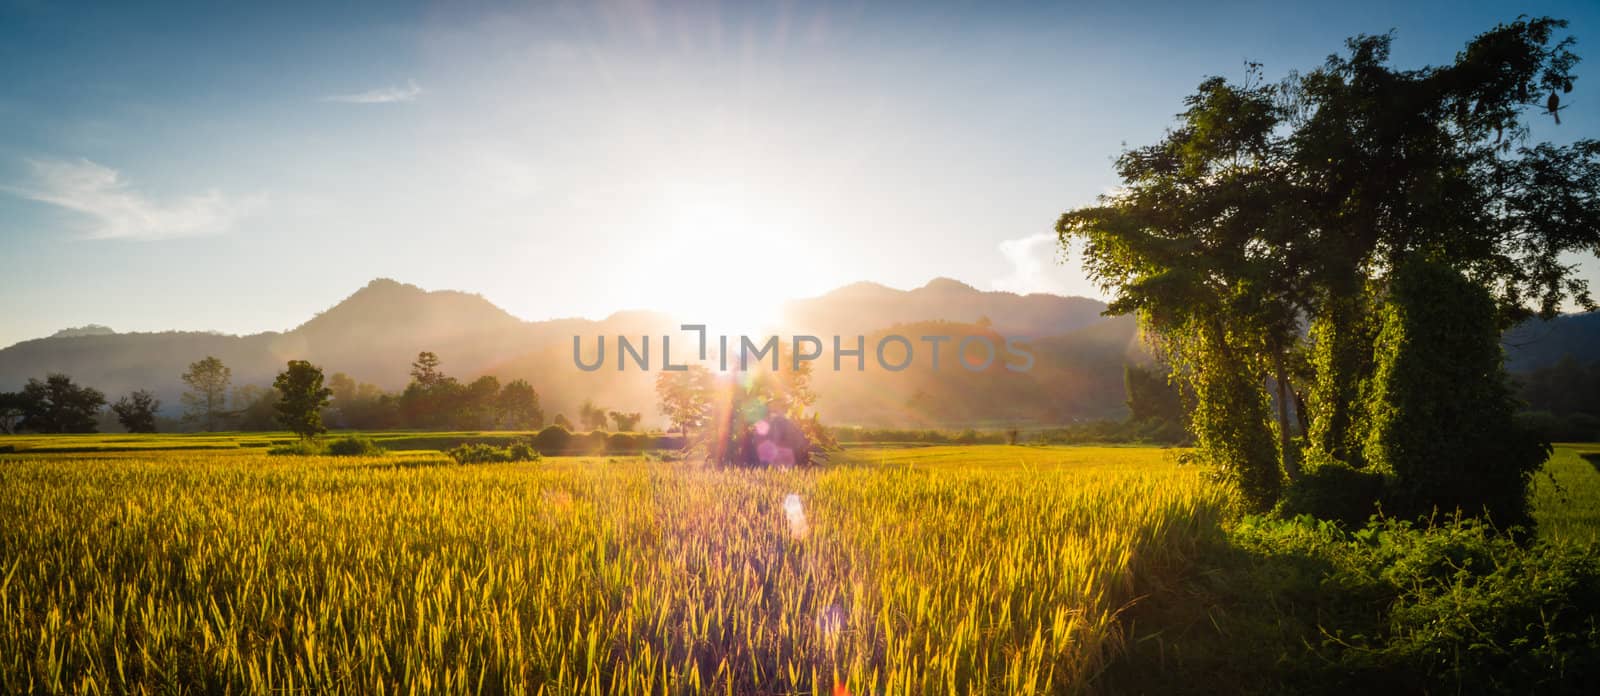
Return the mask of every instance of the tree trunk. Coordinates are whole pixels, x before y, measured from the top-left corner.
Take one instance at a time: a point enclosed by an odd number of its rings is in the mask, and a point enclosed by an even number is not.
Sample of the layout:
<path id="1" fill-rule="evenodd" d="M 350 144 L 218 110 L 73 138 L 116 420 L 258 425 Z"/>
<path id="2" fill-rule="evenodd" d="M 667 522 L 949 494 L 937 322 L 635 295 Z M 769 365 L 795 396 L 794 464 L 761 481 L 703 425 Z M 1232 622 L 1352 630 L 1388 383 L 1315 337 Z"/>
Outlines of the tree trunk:
<path id="1" fill-rule="evenodd" d="M 1298 461 L 1293 447 L 1289 423 L 1289 403 L 1290 387 L 1283 356 L 1280 352 L 1275 359 L 1275 378 L 1277 390 L 1278 422 L 1282 465 L 1288 478 L 1292 482 L 1299 479 L 1301 473 Z"/>

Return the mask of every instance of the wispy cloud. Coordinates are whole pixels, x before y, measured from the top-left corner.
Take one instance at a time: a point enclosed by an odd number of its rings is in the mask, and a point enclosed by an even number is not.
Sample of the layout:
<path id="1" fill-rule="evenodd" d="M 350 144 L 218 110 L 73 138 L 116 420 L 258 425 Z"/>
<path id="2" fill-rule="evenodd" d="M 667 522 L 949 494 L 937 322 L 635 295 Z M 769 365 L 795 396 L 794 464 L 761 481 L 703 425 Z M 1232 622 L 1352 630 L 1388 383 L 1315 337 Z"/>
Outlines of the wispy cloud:
<path id="1" fill-rule="evenodd" d="M 1099 297 L 1103 295 L 1076 267 L 1061 263 L 1065 260 L 1055 234 L 1039 233 L 1021 238 L 1000 241 L 998 249 L 1011 266 L 1009 274 L 991 281 L 994 289 L 1022 294 L 1035 293 L 1047 293 L 1068 296 Z"/>
<path id="2" fill-rule="evenodd" d="M 411 102 L 416 100 L 424 90 L 413 81 L 408 81 L 405 86 L 392 86 L 373 89 L 361 92 L 326 96 L 322 101 L 357 104 L 377 104 Z"/>
<path id="3" fill-rule="evenodd" d="M 223 233 L 257 208 L 264 200 L 259 196 L 242 199 L 230 198 L 215 190 L 166 202 L 157 202 L 131 189 L 116 170 L 85 159 L 72 161 L 30 160 L 32 179 L 26 184 L 0 188 L 16 195 L 79 213 L 89 218 L 85 236 L 92 239 L 160 240 Z"/>

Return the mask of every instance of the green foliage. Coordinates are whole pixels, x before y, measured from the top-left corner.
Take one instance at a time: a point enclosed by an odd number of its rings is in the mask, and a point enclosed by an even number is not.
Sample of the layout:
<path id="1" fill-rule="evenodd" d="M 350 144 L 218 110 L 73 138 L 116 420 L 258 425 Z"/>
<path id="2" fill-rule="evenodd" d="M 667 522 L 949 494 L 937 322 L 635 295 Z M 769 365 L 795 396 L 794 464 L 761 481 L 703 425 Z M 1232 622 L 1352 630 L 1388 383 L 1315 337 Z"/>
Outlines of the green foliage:
<path id="1" fill-rule="evenodd" d="M 387 451 L 370 437 L 354 434 L 331 440 L 326 444 L 325 453 L 331 456 L 381 456 Z"/>
<path id="2" fill-rule="evenodd" d="M 1205 327 L 1198 330 L 1192 340 L 1179 342 L 1186 357 L 1182 374 L 1195 395 L 1195 405 L 1191 412 L 1190 421 L 1199 456 L 1217 468 L 1225 479 L 1237 487 L 1247 508 L 1265 510 L 1276 501 L 1284 483 L 1284 475 L 1279 463 L 1279 451 L 1269 413 L 1269 401 L 1260 376 L 1251 371 L 1247 362 L 1239 360 L 1228 348 L 1230 344 L 1220 328 Z"/>
<path id="3" fill-rule="evenodd" d="M 111 407 L 121 425 L 130 433 L 156 433 L 156 412 L 160 406 L 160 401 L 148 390 L 137 390 L 121 398 Z"/>
<path id="4" fill-rule="evenodd" d="M 1318 519 L 1338 521 L 1351 528 L 1360 528 L 1371 517 L 1379 512 L 1379 504 L 1384 494 L 1385 478 L 1381 473 L 1355 468 L 1341 461 L 1329 459 L 1318 461 L 1313 457 L 1302 477 L 1288 485 L 1277 510 L 1282 516 L 1291 517 L 1310 515 Z"/>
<path id="5" fill-rule="evenodd" d="M 499 447 L 478 443 L 465 444 L 450 450 L 446 454 L 458 464 L 502 463 L 539 461 L 542 457 L 530 442 L 518 442 L 506 447 Z"/>
<path id="6" fill-rule="evenodd" d="M 275 407 L 279 422 L 287 429 L 306 440 L 326 431 L 320 413 L 328 403 L 332 392 L 323 386 L 323 374 L 321 369 L 304 360 L 290 360 L 286 370 L 278 375 L 273 385 L 280 395 Z"/>
<path id="7" fill-rule="evenodd" d="M 1325 303 L 1325 311 L 1310 323 L 1310 367 L 1314 375 L 1307 405 L 1313 410 L 1308 435 L 1313 457 L 1319 454 L 1361 469 L 1365 464 L 1364 451 L 1367 428 L 1366 413 L 1362 392 L 1370 380 L 1373 370 L 1373 347 L 1377 333 L 1372 318 L 1366 290 L 1358 289 L 1340 292 Z"/>
<path id="8" fill-rule="evenodd" d="M 49 374 L 43 382 L 30 378 L 15 402 L 20 405 L 21 419 L 18 428 L 40 433 L 93 433 L 97 431 L 97 416 L 106 403 L 104 395 L 96 389 L 75 384 L 70 377 L 60 374 Z"/>
<path id="9" fill-rule="evenodd" d="M 1274 557 L 1304 555 L 1329 568 L 1317 581 L 1318 605 L 1334 609 L 1317 613 L 1323 635 L 1304 664 L 1310 678 L 1326 680 L 1317 690 L 1381 688 L 1391 692 L 1482 693 L 1583 693 L 1581 685 L 1600 677 L 1600 548 L 1539 541 L 1525 547 L 1472 520 L 1452 521 L 1437 527 L 1417 528 L 1390 519 L 1351 533 L 1302 520 L 1280 523 L 1253 520 L 1241 526 L 1233 538 L 1244 548 Z M 1272 590 L 1272 600 L 1302 589 L 1282 584 Z M 1380 609 L 1374 615 L 1350 610 L 1363 605 Z"/>
<path id="10" fill-rule="evenodd" d="M 224 365 L 221 360 L 212 355 L 191 364 L 188 371 L 183 374 L 182 379 L 189 389 L 180 397 L 185 409 L 185 420 L 198 423 L 204 431 L 215 431 L 223 429 L 229 414 L 226 410 L 226 402 L 231 381 L 231 369 Z"/>
<path id="11" fill-rule="evenodd" d="M 1127 151 L 1116 162 L 1122 186 L 1093 205 L 1064 213 L 1055 228 L 1063 244 L 1083 243 L 1085 270 L 1114 296 L 1111 313 L 1135 313 L 1197 402 L 1191 422 L 1200 456 L 1224 468 L 1254 508 L 1272 503 L 1283 475 L 1296 476 L 1297 446 L 1289 416 L 1296 357 L 1306 354 L 1300 330 L 1304 318 L 1312 321 L 1310 442 L 1320 454 L 1360 467 L 1373 453 L 1372 438 L 1392 439 L 1397 418 L 1433 419 L 1423 399 L 1405 402 L 1415 413 L 1367 414 L 1363 382 L 1370 372 L 1374 326 L 1368 324 L 1362 295 L 1415 254 L 1470 273 L 1474 290 L 1491 295 L 1487 304 L 1471 299 L 1474 329 L 1485 319 L 1499 327 L 1532 313 L 1553 316 L 1565 301 L 1592 307 L 1587 287 L 1562 255 L 1600 249 L 1600 142 L 1584 139 L 1565 146 L 1512 147 L 1529 133 L 1524 119 L 1538 92 L 1549 91 L 1548 115 L 1557 116 L 1558 97 L 1572 87 L 1572 39 L 1555 36 L 1567 23 L 1547 18 L 1521 18 L 1475 37 L 1452 63 L 1409 71 L 1389 65 L 1391 36 L 1361 36 L 1316 69 L 1273 83 L 1252 64 L 1243 83 L 1208 77 L 1185 102 L 1187 109 L 1161 142 Z M 1461 499 L 1463 478 L 1406 475 L 1397 476 L 1412 503 Z M 1496 393 L 1477 415 L 1467 403 L 1447 406 L 1465 428 L 1484 420 L 1498 436 L 1501 401 Z M 1498 451 L 1513 469 L 1525 472 L 1535 449 L 1522 438 L 1511 438 Z M 1269 376 L 1277 389 L 1277 432 L 1266 424 L 1272 407 L 1263 390 Z M 1379 454 L 1421 462 L 1420 452 Z M 1417 488 L 1441 481 L 1448 489 L 1433 493 Z M 1449 363 L 1448 352 L 1427 359 Z M 1503 496 L 1525 490 L 1510 484 Z"/>
<path id="12" fill-rule="evenodd" d="M 1446 265 L 1412 258 L 1395 270 L 1381 315 L 1374 380 L 1369 401 L 1372 425 L 1364 454 L 1371 465 L 1393 476 L 1392 513 L 1405 515 L 1428 514 L 1435 508 L 1448 514 L 1459 508 L 1468 515 L 1486 514 L 1501 528 L 1530 522 L 1527 493 L 1530 477 L 1549 456 L 1549 446 L 1515 423 L 1516 404 L 1505 375 L 1493 300 L 1488 291 Z"/>

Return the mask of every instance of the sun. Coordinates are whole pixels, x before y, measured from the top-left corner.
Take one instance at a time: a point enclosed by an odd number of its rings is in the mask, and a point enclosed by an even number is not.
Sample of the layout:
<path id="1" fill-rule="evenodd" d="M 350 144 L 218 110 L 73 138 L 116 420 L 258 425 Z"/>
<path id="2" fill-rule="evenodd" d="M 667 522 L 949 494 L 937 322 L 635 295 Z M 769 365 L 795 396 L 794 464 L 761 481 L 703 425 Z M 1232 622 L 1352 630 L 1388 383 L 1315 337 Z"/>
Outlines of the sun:
<path id="1" fill-rule="evenodd" d="M 670 313 L 684 323 L 705 324 L 710 335 L 765 335 L 775 330 L 784 300 L 797 296 L 812 269 L 813 250 L 804 248 L 792 231 L 792 221 L 765 214 L 770 207 L 738 185 L 678 185 L 673 188 L 661 229 L 644 245 L 648 252 L 640 257 L 651 270 L 637 276 L 650 279 L 648 288 L 638 289 L 654 308 Z"/>

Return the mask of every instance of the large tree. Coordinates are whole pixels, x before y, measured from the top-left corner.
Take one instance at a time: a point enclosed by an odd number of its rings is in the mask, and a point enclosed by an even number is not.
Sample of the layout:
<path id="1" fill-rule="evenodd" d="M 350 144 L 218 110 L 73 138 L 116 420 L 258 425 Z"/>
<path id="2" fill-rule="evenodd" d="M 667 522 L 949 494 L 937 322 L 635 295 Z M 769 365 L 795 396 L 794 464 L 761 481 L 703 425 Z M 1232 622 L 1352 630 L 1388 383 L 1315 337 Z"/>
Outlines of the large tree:
<path id="1" fill-rule="evenodd" d="M 224 365 L 221 360 L 213 356 L 207 357 L 190 365 L 188 371 L 181 376 L 189 389 L 180 397 L 186 411 L 184 419 L 199 423 L 202 429 L 208 431 L 220 430 L 227 420 L 226 404 L 231 380 L 231 369 Z"/>
<path id="2" fill-rule="evenodd" d="M 498 399 L 498 427 L 514 430 L 535 430 L 543 427 L 544 414 L 540 405 L 539 395 L 526 380 L 518 379 L 507 384 L 501 389 Z"/>
<path id="3" fill-rule="evenodd" d="M 287 429 L 306 440 L 327 431 L 321 419 L 321 410 L 328 404 L 331 390 L 323 386 L 323 374 L 321 369 L 307 361 L 293 360 L 288 362 L 286 370 L 277 376 L 273 385 L 280 394 L 276 406 L 279 422 Z"/>
<path id="4" fill-rule="evenodd" d="M 121 425 L 130 433 L 153 433 L 157 431 L 156 422 L 156 413 L 160 407 L 160 401 L 148 390 L 137 390 L 121 398 L 111 407 Z"/>
<path id="5" fill-rule="evenodd" d="M 1207 79 L 1162 143 L 1126 152 L 1117 163 L 1125 186 L 1092 206 L 1064 213 L 1056 228 L 1063 244 L 1083 242 L 1086 270 L 1113 295 L 1112 313 L 1136 313 L 1198 400 L 1191 421 L 1200 450 L 1245 485 L 1252 502 L 1263 506 L 1275 497 L 1279 466 L 1293 478 L 1297 468 L 1290 406 L 1304 403 L 1312 411 L 1310 439 L 1321 455 L 1361 465 L 1365 450 L 1364 385 L 1372 379 L 1378 328 L 1371 319 L 1385 300 L 1391 271 L 1412 258 L 1445 264 L 1492 294 L 1500 327 L 1535 313 L 1549 317 L 1568 301 L 1592 307 L 1587 288 L 1560 259 L 1569 252 L 1600 250 L 1600 143 L 1526 145 L 1528 116 L 1542 113 L 1555 119 L 1574 80 L 1571 40 L 1555 38 L 1565 23 L 1541 17 L 1502 25 L 1476 38 L 1448 65 L 1406 70 L 1388 64 L 1391 36 L 1358 37 L 1322 67 L 1277 83 L 1265 83 L 1254 65 L 1243 82 Z M 1267 400 L 1276 401 L 1276 423 L 1264 422 Z M 1276 429 L 1276 453 L 1261 444 Z"/>
<path id="6" fill-rule="evenodd" d="M 21 392 L 23 417 L 19 428 L 42 433 L 97 433 L 97 417 L 106 403 L 103 393 L 95 389 L 77 385 L 67 375 L 50 373 L 43 382 L 31 378 Z"/>

